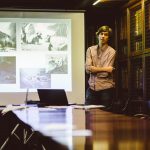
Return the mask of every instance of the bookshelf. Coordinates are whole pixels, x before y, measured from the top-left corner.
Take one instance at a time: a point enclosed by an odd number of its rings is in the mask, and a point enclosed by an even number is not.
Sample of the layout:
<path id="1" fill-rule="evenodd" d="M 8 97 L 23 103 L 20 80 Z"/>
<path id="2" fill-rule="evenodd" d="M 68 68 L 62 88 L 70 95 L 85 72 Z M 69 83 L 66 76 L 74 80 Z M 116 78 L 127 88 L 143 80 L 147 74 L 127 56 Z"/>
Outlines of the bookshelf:
<path id="1" fill-rule="evenodd" d="M 126 101 L 129 100 L 128 102 L 132 112 L 132 107 L 134 107 L 136 113 L 140 112 L 141 113 L 146 113 L 150 114 L 150 111 L 145 112 L 145 107 L 149 106 L 150 96 L 150 0 L 135 0 L 134 3 L 129 2 L 131 3 L 130 4 L 123 7 L 122 7 L 121 11 L 122 13 L 118 20 L 118 25 L 119 23 L 118 29 L 119 33 L 118 34 L 118 44 L 119 50 L 118 55 L 118 89 L 119 97 L 122 97 L 121 102 L 122 100 L 124 104 L 125 94 L 123 95 L 124 92 L 126 92 Z M 128 57 L 124 57 L 126 52 Z M 124 52 L 123 48 L 127 50 Z M 122 24 L 127 24 L 127 26 L 126 26 Z M 125 46 L 126 44 L 126 48 L 124 48 Z M 122 33 L 119 32 L 122 31 Z"/>
<path id="2" fill-rule="evenodd" d="M 145 71 L 146 69 L 145 74 L 145 95 L 146 95 L 145 99 L 149 101 L 150 99 L 150 54 L 147 54 L 145 58 Z"/>
<path id="3" fill-rule="evenodd" d="M 146 0 L 148 1 L 145 1 L 144 5 L 145 15 L 145 48 L 146 50 L 150 50 L 150 1 Z"/>
<path id="4" fill-rule="evenodd" d="M 129 83 L 128 72 L 129 74 L 128 65 L 128 54 L 129 56 L 128 49 L 128 43 L 127 26 L 127 10 L 125 10 L 121 13 L 120 13 L 118 21 L 118 38 L 119 36 L 118 43 L 118 53 L 117 57 L 118 63 L 118 78 L 116 86 L 117 90 L 118 90 L 117 95 L 117 99 L 119 99 L 121 106 L 121 107 L 125 105 L 127 99 L 128 99 L 129 94 L 128 81 Z"/>
<path id="5" fill-rule="evenodd" d="M 140 57 L 141 58 L 137 57 L 133 57 L 135 58 L 132 58 L 131 63 L 131 83 L 130 87 L 131 85 L 131 90 L 130 92 L 131 96 L 130 96 L 132 100 L 139 100 L 143 99 L 143 71 L 142 62 L 142 58 Z"/>
<path id="6" fill-rule="evenodd" d="M 131 38 L 130 42 L 130 46 L 131 54 L 132 56 L 136 55 L 141 54 L 143 50 L 142 39 L 143 34 L 142 33 L 142 12 L 141 3 L 135 6 L 130 8 L 130 40 Z"/>
<path id="7" fill-rule="evenodd" d="M 125 10 L 120 17 L 119 24 L 119 38 L 120 36 L 119 43 L 119 55 L 120 59 L 126 59 L 126 58 L 128 55 L 127 39 L 127 13 Z"/>

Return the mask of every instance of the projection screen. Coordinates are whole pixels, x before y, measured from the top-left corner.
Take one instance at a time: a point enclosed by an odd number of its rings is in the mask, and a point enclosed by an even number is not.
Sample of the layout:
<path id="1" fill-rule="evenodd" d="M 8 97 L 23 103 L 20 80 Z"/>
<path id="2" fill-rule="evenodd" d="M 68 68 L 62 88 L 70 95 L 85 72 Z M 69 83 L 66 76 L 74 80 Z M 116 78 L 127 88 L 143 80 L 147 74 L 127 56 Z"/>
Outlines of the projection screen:
<path id="1" fill-rule="evenodd" d="M 24 103 L 26 96 L 28 90 L 28 100 L 39 100 L 37 93 L 37 88 L 65 89 L 68 99 L 70 103 L 83 103 L 85 92 L 84 55 L 85 44 L 84 33 L 84 12 L 66 12 L 30 11 L 17 11 L 0 11 L 0 96 L 0 104 L 16 104 Z"/>

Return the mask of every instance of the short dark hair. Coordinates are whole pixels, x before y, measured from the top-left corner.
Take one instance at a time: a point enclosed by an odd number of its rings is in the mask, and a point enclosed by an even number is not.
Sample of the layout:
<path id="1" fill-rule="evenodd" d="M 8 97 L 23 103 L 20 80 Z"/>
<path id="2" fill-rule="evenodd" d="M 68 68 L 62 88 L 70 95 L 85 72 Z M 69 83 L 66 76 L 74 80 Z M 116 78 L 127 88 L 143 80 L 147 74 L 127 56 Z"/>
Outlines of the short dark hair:
<path id="1" fill-rule="evenodd" d="M 112 30 L 109 26 L 105 25 L 100 27 L 99 28 L 96 33 L 97 37 L 101 32 L 108 32 L 109 34 L 109 38 L 112 34 Z"/>

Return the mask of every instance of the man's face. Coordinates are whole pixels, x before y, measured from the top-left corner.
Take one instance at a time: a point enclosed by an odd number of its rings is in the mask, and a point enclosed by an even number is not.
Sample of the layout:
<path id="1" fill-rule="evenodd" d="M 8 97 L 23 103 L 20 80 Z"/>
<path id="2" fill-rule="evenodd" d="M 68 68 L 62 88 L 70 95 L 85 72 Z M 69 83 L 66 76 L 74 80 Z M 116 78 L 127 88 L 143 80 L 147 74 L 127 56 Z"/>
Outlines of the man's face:
<path id="1" fill-rule="evenodd" d="M 101 44 L 107 44 L 109 39 L 109 33 L 107 32 L 100 32 L 99 36 L 99 40 Z"/>

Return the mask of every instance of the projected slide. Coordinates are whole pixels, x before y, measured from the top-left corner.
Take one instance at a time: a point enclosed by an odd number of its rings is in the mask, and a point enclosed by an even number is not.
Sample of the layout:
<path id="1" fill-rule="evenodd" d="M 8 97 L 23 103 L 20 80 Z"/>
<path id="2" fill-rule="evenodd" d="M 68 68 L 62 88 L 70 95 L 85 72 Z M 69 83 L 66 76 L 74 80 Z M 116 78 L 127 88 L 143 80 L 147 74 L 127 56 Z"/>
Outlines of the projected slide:
<path id="1" fill-rule="evenodd" d="M 71 55 L 71 19 L 59 19 L 25 18 L 1 18 L 0 21 L 0 87 L 0 91 L 5 92 L 19 92 L 26 91 L 26 89 L 30 89 L 30 91 L 34 91 L 38 88 L 52 88 L 59 89 L 64 88 L 67 92 L 72 90 Z"/>

